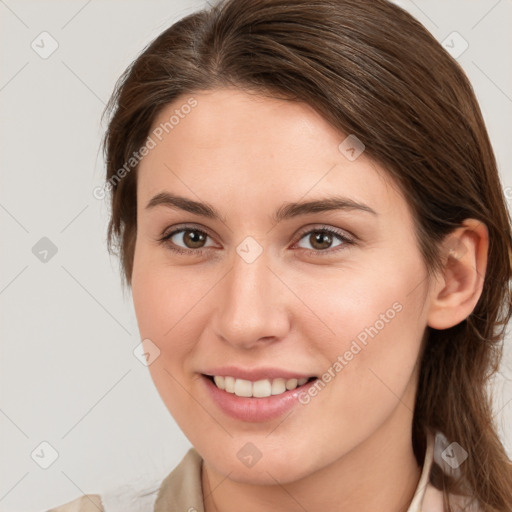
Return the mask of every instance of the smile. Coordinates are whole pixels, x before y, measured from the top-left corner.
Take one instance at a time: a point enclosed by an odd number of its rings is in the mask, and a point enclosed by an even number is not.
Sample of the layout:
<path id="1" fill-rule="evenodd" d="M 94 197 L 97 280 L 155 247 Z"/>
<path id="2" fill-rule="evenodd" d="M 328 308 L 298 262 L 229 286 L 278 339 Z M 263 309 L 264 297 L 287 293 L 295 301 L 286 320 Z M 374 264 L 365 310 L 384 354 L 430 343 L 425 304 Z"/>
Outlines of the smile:
<path id="1" fill-rule="evenodd" d="M 213 376 L 212 380 L 219 389 L 236 395 L 240 397 L 245 397 L 264 398 L 285 393 L 305 384 L 310 380 L 316 377 L 296 379 L 295 378 L 287 379 L 283 378 L 267 379 L 253 381 L 237 378 L 230 376 Z"/>
<path id="2" fill-rule="evenodd" d="M 250 380 L 228 376 L 217 376 L 202 374 L 202 381 L 205 386 L 207 394 L 223 413 L 239 421 L 252 422 L 262 422 L 274 420 L 282 416 L 291 409 L 300 405 L 299 396 L 303 393 L 307 393 L 309 387 L 315 385 L 317 377 L 308 378 L 303 376 L 298 378 L 290 376 L 288 378 L 278 377 L 271 379 L 262 379 L 262 372 L 258 370 L 256 380 Z M 251 372 L 238 372 L 247 374 Z M 224 386 L 223 390 L 220 386 Z"/>

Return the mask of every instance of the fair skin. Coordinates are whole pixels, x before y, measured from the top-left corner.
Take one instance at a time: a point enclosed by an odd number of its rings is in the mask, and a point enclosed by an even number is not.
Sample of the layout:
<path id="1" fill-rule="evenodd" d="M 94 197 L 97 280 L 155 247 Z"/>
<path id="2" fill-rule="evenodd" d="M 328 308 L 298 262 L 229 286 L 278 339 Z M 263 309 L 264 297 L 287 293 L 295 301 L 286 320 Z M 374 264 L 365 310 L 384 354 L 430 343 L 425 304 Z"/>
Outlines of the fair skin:
<path id="1" fill-rule="evenodd" d="M 405 512 L 416 489 L 421 471 L 412 451 L 411 430 L 421 340 L 427 325 L 440 330 L 455 325 L 470 315 L 481 293 L 488 243 L 486 226 L 471 219 L 451 234 L 446 246 L 462 250 L 448 258 L 445 272 L 430 281 L 414 235 L 413 218 L 407 202 L 385 172 L 364 153 L 351 162 L 337 147 L 346 138 L 306 104 L 247 94 L 235 88 L 186 94 L 167 107 L 154 119 L 153 128 L 166 120 L 192 96 L 199 102 L 144 158 L 138 169 L 137 198 L 137 234 L 131 290 L 142 340 L 150 338 L 162 353 L 148 368 L 161 398 L 187 437 L 204 459 L 202 484 L 213 491 L 205 500 L 206 512 L 331 510 Z M 241 421 L 224 413 L 205 390 L 203 371 L 212 366 L 231 365 L 246 368 L 275 367 L 319 377 L 349 348 L 353 340 L 397 302 L 402 308 L 307 405 L 297 404 L 289 413 L 267 421 Z M 327 198 L 337 194 L 365 204 L 376 213 L 355 209 L 309 213 L 273 222 L 270 216 L 285 203 Z M 210 205 L 221 213 L 222 221 L 161 204 L 147 209 L 148 201 L 163 191 Z M 263 250 L 250 264 L 236 252 L 238 245 L 250 235 Z M 250 441 L 262 456 L 252 468 L 242 464 L 236 453 Z M 322 227 L 330 227 L 355 241 L 350 245 L 332 234 L 331 245 L 314 241 Z M 166 245 L 156 240 L 187 223 L 187 230 L 173 236 Z M 208 233 L 201 247 L 196 229 Z M 190 251 L 186 254 L 173 253 L 171 246 Z"/>

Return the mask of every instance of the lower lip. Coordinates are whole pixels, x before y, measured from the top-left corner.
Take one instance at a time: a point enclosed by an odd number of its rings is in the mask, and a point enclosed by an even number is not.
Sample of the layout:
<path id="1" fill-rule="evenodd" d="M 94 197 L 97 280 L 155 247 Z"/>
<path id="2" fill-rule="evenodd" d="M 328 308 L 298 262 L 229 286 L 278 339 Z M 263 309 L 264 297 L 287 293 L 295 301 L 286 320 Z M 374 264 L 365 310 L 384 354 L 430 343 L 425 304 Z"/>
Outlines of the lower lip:
<path id="1" fill-rule="evenodd" d="M 299 396 L 308 390 L 315 383 L 317 379 L 311 381 L 293 390 L 286 391 L 281 394 L 263 398 L 247 397 L 240 397 L 232 393 L 227 392 L 218 388 L 210 379 L 202 375 L 202 380 L 204 381 L 209 393 L 214 401 L 224 413 L 238 420 L 249 422 L 262 422 L 271 420 L 277 418 L 287 412 L 295 406 L 299 404 Z"/>

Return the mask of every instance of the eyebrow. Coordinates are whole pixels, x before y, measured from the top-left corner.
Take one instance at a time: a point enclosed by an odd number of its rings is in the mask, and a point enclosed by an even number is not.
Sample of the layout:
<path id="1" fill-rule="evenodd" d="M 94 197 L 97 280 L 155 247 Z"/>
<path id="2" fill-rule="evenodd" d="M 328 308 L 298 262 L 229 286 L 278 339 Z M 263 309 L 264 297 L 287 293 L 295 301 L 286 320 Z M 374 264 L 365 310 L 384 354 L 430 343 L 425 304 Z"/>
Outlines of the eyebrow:
<path id="1" fill-rule="evenodd" d="M 367 205 L 342 196 L 330 196 L 330 197 L 304 202 L 291 202 L 285 203 L 280 207 L 276 211 L 270 218 L 277 223 L 294 217 L 322 212 L 338 210 L 357 210 L 377 215 L 377 212 Z M 185 197 L 176 195 L 166 192 L 161 192 L 156 195 L 150 200 L 146 206 L 146 210 L 154 208 L 161 205 L 175 209 L 179 209 L 197 215 L 212 219 L 225 221 L 221 214 L 211 205 L 207 203 L 198 202 Z"/>

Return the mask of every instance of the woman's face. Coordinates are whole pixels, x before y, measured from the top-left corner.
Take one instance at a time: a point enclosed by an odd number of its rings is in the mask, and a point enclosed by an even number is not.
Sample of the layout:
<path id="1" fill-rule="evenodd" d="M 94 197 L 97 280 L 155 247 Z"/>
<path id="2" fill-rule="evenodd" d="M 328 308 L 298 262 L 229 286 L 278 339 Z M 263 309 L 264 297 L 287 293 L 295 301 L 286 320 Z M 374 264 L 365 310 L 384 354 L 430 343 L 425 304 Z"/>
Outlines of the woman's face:
<path id="1" fill-rule="evenodd" d="M 234 88 L 183 96 L 165 108 L 155 121 L 137 177 L 137 234 L 132 281 L 134 304 L 141 335 L 151 355 L 149 370 L 163 401 L 187 437 L 210 466 L 234 480 L 258 483 L 290 482 L 318 471 L 353 451 L 385 440 L 410 438 L 419 349 L 428 318 L 426 271 L 414 236 L 413 219 L 406 201 L 382 169 L 368 158 L 359 142 L 336 130 L 306 104 L 250 95 Z M 219 384 L 229 389 L 219 389 L 208 376 L 216 376 Z M 309 207 L 299 205 L 323 201 Z"/>

